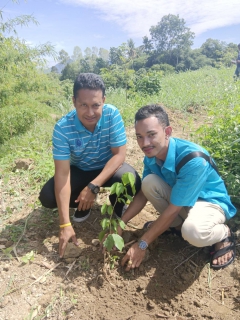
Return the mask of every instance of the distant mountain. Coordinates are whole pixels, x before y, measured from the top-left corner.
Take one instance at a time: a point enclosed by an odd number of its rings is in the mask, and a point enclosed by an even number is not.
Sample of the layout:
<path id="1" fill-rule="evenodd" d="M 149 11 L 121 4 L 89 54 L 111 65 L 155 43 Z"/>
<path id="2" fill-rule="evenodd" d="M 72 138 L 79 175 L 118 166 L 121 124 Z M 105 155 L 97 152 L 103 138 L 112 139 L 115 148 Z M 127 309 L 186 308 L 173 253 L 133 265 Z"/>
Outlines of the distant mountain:
<path id="1" fill-rule="evenodd" d="M 65 64 L 61 63 L 59 63 L 55 65 L 50 68 L 50 72 L 52 69 L 53 67 L 54 69 L 57 73 L 61 74 L 62 70 L 64 69 L 67 64 L 70 64 L 74 61 L 71 59 L 69 59 Z"/>

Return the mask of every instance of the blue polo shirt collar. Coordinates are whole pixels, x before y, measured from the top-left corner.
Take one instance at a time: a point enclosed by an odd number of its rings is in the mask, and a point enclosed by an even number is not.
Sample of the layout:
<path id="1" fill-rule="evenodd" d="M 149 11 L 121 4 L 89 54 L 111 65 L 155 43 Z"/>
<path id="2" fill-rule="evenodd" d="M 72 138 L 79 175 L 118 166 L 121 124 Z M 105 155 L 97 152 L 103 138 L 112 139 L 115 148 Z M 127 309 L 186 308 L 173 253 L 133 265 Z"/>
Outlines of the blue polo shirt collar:
<path id="1" fill-rule="evenodd" d="M 77 114 L 76 112 L 74 119 L 74 123 L 78 132 L 91 132 L 85 128 L 79 119 L 77 115 Z M 101 128 L 101 123 L 102 115 L 101 117 L 97 123 L 96 125 L 93 133 L 98 132 Z"/>
<path id="2" fill-rule="evenodd" d="M 163 167 L 170 171 L 175 172 L 176 164 L 175 158 L 176 152 L 176 143 L 174 139 L 170 138 L 169 143 L 167 155 L 164 163 Z"/>

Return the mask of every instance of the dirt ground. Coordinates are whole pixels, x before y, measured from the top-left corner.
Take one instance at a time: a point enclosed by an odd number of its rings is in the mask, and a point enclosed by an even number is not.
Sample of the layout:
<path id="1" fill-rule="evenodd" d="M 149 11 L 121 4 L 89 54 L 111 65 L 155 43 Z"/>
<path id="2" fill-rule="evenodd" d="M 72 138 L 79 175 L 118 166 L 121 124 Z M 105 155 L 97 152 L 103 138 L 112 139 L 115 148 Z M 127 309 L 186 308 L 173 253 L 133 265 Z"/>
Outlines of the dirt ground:
<path id="1" fill-rule="evenodd" d="M 117 261 L 111 270 L 105 262 L 96 240 L 101 229 L 100 224 L 100 207 L 107 197 L 106 190 L 102 190 L 88 220 L 74 226 L 80 244 L 78 248 L 69 243 L 65 259 L 58 259 L 58 213 L 54 211 L 31 205 L 35 203 L 38 195 L 27 196 L 27 185 L 17 184 L 13 174 L 8 183 L 12 188 L 2 191 L 1 210 L 8 207 L 14 212 L 8 219 L 0 219 L 1 230 L 0 235 L 0 292 L 0 320 L 45 319 L 83 319 L 108 320 L 113 319 L 126 320 L 171 319 L 181 320 L 186 319 L 215 319 L 234 320 L 240 319 L 240 262 L 239 258 L 240 246 L 237 247 L 237 256 L 234 263 L 227 268 L 219 271 L 214 271 L 209 268 L 209 253 L 207 248 L 196 248 L 174 235 L 162 236 L 150 247 L 148 258 L 139 268 L 127 273 Z M 208 121 L 203 116 L 190 113 L 188 116 L 170 112 L 170 120 L 176 136 L 188 139 L 198 123 Z M 147 204 L 143 211 L 129 223 L 124 234 L 125 243 L 136 239 L 140 236 L 143 223 L 157 218 L 157 213 L 151 205 Z M 127 128 L 128 138 L 127 161 L 141 172 L 143 155 L 136 144 L 133 128 Z M 234 218 L 230 224 L 236 231 L 238 225 Z M 32 260 L 28 263 L 21 262 L 22 257 Z M 19 211 L 19 200 L 22 205 Z M 119 253 L 120 259 L 124 255 Z"/>

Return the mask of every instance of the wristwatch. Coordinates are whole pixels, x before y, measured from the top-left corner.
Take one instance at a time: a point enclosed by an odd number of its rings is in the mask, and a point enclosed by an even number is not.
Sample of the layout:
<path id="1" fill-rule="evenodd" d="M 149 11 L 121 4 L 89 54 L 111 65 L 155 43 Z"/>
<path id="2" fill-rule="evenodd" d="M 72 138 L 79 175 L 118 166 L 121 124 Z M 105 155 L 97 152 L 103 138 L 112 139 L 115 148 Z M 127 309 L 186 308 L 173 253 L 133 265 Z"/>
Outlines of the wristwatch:
<path id="1" fill-rule="evenodd" d="M 100 190 L 100 187 L 91 183 L 90 184 L 89 182 L 88 187 L 91 191 L 93 194 L 98 194 Z"/>
<path id="2" fill-rule="evenodd" d="M 143 240 L 139 240 L 138 243 L 139 248 L 142 250 L 146 250 L 148 246 L 147 242 Z"/>

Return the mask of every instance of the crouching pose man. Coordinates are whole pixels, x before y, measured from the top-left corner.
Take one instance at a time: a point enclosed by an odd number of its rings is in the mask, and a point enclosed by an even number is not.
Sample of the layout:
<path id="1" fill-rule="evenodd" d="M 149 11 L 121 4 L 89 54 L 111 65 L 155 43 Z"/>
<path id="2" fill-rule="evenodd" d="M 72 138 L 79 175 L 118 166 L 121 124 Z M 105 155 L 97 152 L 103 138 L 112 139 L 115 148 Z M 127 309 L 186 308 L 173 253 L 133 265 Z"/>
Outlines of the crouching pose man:
<path id="1" fill-rule="evenodd" d="M 129 249 L 122 261 L 122 266 L 127 262 L 127 270 L 138 267 L 143 260 L 147 246 L 169 228 L 180 233 L 184 239 L 194 246 L 198 247 L 213 246 L 213 250 L 211 258 L 211 266 L 216 269 L 224 268 L 233 262 L 235 255 L 235 246 L 234 237 L 229 227 L 225 224 L 227 220 L 234 216 L 236 211 L 230 200 L 223 181 L 219 175 L 216 166 L 205 149 L 200 146 L 189 141 L 171 137 L 172 129 L 169 123 L 168 116 L 164 109 L 158 105 L 148 105 L 138 110 L 135 116 L 135 128 L 137 141 L 145 156 L 141 191 L 137 194 L 122 218 L 125 224 L 142 210 L 148 200 L 160 214 L 156 221 L 147 223 L 147 230 L 140 240 Z"/>
<path id="2" fill-rule="evenodd" d="M 121 182 L 122 175 L 126 172 L 132 172 L 136 178 L 135 183 L 136 193 L 141 189 L 141 180 L 137 172 L 129 165 L 125 163 L 126 145 L 126 135 L 123 120 L 117 108 L 113 105 L 105 104 L 105 87 L 103 81 L 98 75 L 90 73 L 81 73 L 74 82 L 73 91 L 73 102 L 75 109 L 70 112 L 56 123 L 53 133 L 53 155 L 55 167 L 55 174 L 42 188 L 39 198 L 43 206 L 50 208 L 54 208 L 58 207 L 60 228 L 59 237 L 59 253 L 61 258 L 70 238 L 77 246 L 77 241 L 75 233 L 70 221 L 69 212 L 69 207 L 73 208 L 77 208 L 73 217 L 74 222 L 82 222 L 89 217 L 91 208 L 99 191 L 102 186 L 110 186 L 116 182 Z M 115 207 L 115 212 L 120 218 L 124 209 L 124 203 L 117 203 Z M 110 195 L 110 201 L 114 206 L 116 199 L 116 195 Z M 127 192 L 131 194 L 131 187 Z"/>

